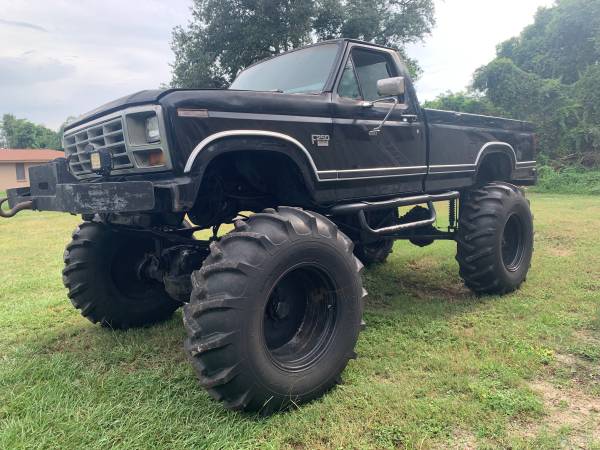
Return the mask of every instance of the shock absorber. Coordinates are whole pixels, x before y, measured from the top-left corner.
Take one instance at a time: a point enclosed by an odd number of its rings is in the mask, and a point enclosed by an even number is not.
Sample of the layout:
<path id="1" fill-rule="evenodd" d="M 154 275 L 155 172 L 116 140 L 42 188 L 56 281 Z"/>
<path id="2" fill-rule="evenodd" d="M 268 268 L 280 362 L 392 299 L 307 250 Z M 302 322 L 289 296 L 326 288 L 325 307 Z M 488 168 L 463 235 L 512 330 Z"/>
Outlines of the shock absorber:
<path id="1" fill-rule="evenodd" d="M 449 231 L 455 231 L 456 229 L 456 225 L 457 219 L 456 215 L 457 209 L 456 199 L 454 198 L 449 201 Z"/>

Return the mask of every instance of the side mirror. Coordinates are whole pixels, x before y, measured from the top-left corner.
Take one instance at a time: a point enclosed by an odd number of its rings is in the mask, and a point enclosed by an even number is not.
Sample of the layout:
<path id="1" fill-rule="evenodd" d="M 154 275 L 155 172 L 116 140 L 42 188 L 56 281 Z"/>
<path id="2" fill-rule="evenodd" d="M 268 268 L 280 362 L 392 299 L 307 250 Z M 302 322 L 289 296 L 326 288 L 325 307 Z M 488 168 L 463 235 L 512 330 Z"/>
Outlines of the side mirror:
<path id="1" fill-rule="evenodd" d="M 382 79 L 377 81 L 377 86 L 378 94 L 383 97 L 390 96 L 402 96 L 405 92 L 405 77 L 393 77 L 391 78 Z"/>

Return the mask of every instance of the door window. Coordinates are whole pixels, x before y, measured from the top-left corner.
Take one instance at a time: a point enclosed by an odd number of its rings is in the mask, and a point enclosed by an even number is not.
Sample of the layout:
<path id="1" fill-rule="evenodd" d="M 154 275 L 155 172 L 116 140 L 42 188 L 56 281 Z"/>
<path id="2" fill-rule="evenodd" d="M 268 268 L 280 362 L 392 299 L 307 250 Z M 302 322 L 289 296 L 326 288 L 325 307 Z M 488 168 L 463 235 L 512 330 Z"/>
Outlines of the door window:
<path id="1" fill-rule="evenodd" d="M 380 98 L 377 89 L 377 81 L 394 76 L 394 72 L 392 66 L 389 56 L 384 53 L 359 49 L 352 50 L 352 59 L 364 100 L 373 101 Z"/>
<path id="2" fill-rule="evenodd" d="M 348 98 L 357 99 L 361 99 L 360 89 L 359 91 L 358 83 L 352 62 L 350 57 L 344 69 L 338 88 L 338 95 Z"/>

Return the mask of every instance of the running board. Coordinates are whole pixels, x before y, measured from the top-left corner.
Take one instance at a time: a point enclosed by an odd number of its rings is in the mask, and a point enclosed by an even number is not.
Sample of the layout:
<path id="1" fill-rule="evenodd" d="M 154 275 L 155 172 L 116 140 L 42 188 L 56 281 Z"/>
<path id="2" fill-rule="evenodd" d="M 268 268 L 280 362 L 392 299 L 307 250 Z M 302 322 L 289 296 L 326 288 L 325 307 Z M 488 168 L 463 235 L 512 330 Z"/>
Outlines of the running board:
<path id="1" fill-rule="evenodd" d="M 436 221 L 437 217 L 436 210 L 432 202 L 453 200 L 459 197 L 459 192 L 455 191 L 433 195 L 423 195 L 408 197 L 397 198 L 378 202 L 362 202 L 340 205 L 331 208 L 329 212 L 332 215 L 343 215 L 358 214 L 359 223 L 363 231 L 374 236 L 382 237 L 394 235 L 408 230 L 432 225 Z M 391 226 L 374 229 L 370 227 L 366 218 L 365 212 L 398 207 L 417 205 L 427 203 L 430 213 L 430 217 L 426 219 L 408 223 L 396 224 Z"/>

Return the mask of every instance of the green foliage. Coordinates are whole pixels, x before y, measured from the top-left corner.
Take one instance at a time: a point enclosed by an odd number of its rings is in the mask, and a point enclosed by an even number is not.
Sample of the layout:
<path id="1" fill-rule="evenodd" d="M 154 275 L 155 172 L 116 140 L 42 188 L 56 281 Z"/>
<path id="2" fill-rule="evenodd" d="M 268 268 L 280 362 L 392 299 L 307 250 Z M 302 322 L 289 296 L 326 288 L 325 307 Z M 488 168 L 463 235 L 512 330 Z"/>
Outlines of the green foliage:
<path id="1" fill-rule="evenodd" d="M 1 133 L 5 144 L 8 148 L 39 148 L 62 149 L 61 141 L 59 134 L 41 125 L 35 124 L 25 119 L 17 119 L 13 114 L 5 114 L 2 119 L 0 126 Z"/>
<path id="2" fill-rule="evenodd" d="M 555 79 L 544 79 L 535 74 L 523 70 L 515 65 L 513 61 L 505 58 L 498 58 L 487 65 L 477 70 L 474 77 L 473 87 L 478 91 L 486 93 L 486 97 L 495 105 L 505 111 L 509 117 L 535 123 L 537 127 L 539 149 L 547 156 L 553 160 L 569 154 L 580 146 L 573 132 L 581 122 L 579 106 L 573 94 L 573 88 L 561 84 Z"/>
<path id="3" fill-rule="evenodd" d="M 494 116 L 503 116 L 507 114 L 504 111 L 496 106 L 486 97 L 475 93 L 463 92 L 459 92 L 453 93 L 449 91 L 444 94 L 438 96 L 435 100 L 424 102 L 423 107 L 433 109 L 452 111 L 458 111 L 473 114 L 480 114 Z"/>
<path id="4" fill-rule="evenodd" d="M 538 192 L 546 192 L 568 194 L 579 194 L 600 195 L 600 171 L 594 170 L 586 170 L 582 168 L 572 167 L 567 167 L 558 170 L 548 166 L 542 166 L 539 170 L 539 176 L 538 183 L 533 189 Z"/>
<path id="5" fill-rule="evenodd" d="M 316 15 L 313 25 L 315 31 L 320 40 L 331 39 L 342 36 L 364 40 L 387 46 L 400 47 L 408 43 L 417 41 L 429 33 L 434 22 L 434 10 L 433 3 L 428 0 L 413 0 L 409 1 L 393 0 L 323 0 L 316 3 L 315 11 Z"/>
<path id="6" fill-rule="evenodd" d="M 178 27 L 174 30 L 172 47 L 175 54 L 175 62 L 173 66 L 173 85 L 180 87 L 222 87 L 232 80 L 241 68 L 255 61 L 306 43 L 310 42 L 310 21 L 313 11 L 313 2 L 308 0 L 300 0 L 292 2 L 285 0 L 256 1 L 218 0 L 195 0 L 192 9 L 192 19 L 187 30 Z"/>
<path id="7" fill-rule="evenodd" d="M 600 168 L 600 3 L 596 0 L 559 0 L 554 7 L 540 9 L 536 15 L 535 23 L 525 28 L 520 35 L 499 45 L 496 59 L 475 71 L 472 89 L 466 96 L 479 101 L 486 101 L 509 117 L 532 122 L 537 125 L 538 149 L 541 161 L 551 161 L 554 166 L 573 164 Z M 437 99 L 438 103 L 451 103 L 455 94 L 449 94 Z M 457 110 L 464 110 L 468 102 L 462 101 L 457 104 Z"/>
<path id="8" fill-rule="evenodd" d="M 600 59 L 600 3 L 596 0 L 559 0 L 553 8 L 542 8 L 537 12 L 534 23 L 524 29 L 520 36 L 511 39 L 499 45 L 498 50 L 498 57 L 511 59 L 517 66 L 528 72 L 534 73 L 543 78 L 560 80 L 564 84 L 572 84 L 578 80 L 587 67 Z"/>
<path id="9" fill-rule="evenodd" d="M 317 40 L 345 37 L 361 39 L 384 45 L 397 47 L 402 51 L 405 44 L 420 40 L 431 31 L 434 21 L 434 0 L 241 0 L 193 0 L 192 19 L 187 28 L 174 28 L 172 46 L 175 56 L 172 81 L 172 86 L 189 88 L 212 87 L 225 87 L 232 81 L 240 70 L 257 61 Z M 406 58 L 409 66 L 415 75 L 419 69 L 415 62 Z"/>

